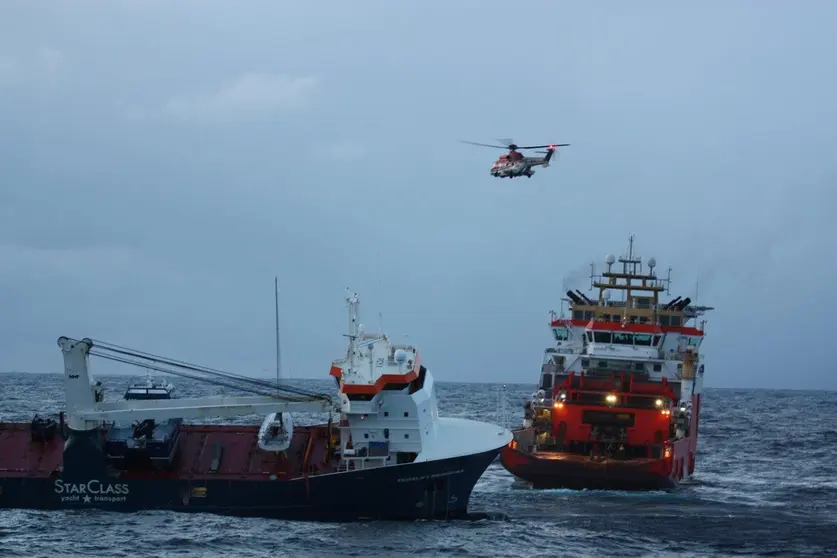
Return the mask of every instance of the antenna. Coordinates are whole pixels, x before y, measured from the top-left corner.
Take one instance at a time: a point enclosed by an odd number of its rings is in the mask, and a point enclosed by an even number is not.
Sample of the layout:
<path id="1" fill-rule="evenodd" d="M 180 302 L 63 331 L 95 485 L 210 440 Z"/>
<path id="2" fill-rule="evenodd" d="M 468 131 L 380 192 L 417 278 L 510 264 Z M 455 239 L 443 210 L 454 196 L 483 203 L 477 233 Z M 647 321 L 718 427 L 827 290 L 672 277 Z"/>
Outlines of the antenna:
<path id="1" fill-rule="evenodd" d="M 595 279 L 595 263 L 591 261 L 590 266 L 591 271 L 590 274 L 590 286 L 589 286 L 588 290 L 592 290 Z"/>
<path id="2" fill-rule="evenodd" d="M 349 330 L 348 334 L 344 334 L 349 340 L 349 345 L 347 350 L 349 359 L 349 369 L 353 375 L 355 372 L 355 362 L 354 358 L 355 354 L 356 340 L 359 335 L 359 330 L 357 322 L 357 315 L 358 297 L 357 293 L 352 293 L 347 285 L 346 290 L 347 295 L 346 299 L 348 310 L 348 326 Z"/>
<path id="3" fill-rule="evenodd" d="M 565 304 L 564 295 L 561 296 L 560 303 L 560 314 L 562 318 L 564 316 Z M 568 290 L 567 285 L 567 281 L 566 276 L 562 276 L 562 293 L 564 293 Z M 554 316 L 554 312 L 552 310 L 551 312 Z"/>
<path id="4" fill-rule="evenodd" d="M 378 294 L 382 292 L 381 288 L 380 269 L 380 250 L 376 250 L 376 274 L 377 288 Z M 379 310 L 378 316 L 379 318 L 379 335 L 383 335 L 384 328 L 383 323 L 383 315 L 382 310 Z"/>
<path id="5" fill-rule="evenodd" d="M 670 265 L 667 271 L 666 288 L 666 294 L 671 294 L 670 292 L 671 276 L 672 268 Z"/>
<path id="6" fill-rule="evenodd" d="M 278 276 L 275 276 L 275 312 L 276 344 L 276 369 L 277 387 L 281 382 L 281 364 L 280 341 L 279 318 L 279 306 L 278 295 L 279 291 L 278 284 Z"/>

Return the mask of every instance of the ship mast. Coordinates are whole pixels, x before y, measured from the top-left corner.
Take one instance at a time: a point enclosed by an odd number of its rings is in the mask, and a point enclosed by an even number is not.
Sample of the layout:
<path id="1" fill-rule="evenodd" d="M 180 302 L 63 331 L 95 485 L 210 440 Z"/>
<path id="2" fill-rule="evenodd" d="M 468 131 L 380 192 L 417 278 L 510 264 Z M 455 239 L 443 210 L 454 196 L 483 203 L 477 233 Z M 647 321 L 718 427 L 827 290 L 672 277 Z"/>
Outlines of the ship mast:
<path id="1" fill-rule="evenodd" d="M 278 275 L 275 278 L 275 325 L 276 347 L 276 372 L 277 388 L 281 382 L 280 337 L 279 321 L 278 282 Z"/>

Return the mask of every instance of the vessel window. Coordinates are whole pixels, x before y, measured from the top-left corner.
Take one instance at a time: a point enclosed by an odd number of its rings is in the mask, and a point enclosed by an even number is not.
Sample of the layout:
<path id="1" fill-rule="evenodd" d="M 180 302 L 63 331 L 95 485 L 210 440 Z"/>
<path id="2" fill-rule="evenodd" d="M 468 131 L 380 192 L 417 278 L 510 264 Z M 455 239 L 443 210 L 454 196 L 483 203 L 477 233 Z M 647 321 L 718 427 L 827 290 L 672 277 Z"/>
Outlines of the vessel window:
<path id="1" fill-rule="evenodd" d="M 409 437 L 409 433 L 405 433 L 404 436 L 405 439 L 408 439 Z"/>
<path id="2" fill-rule="evenodd" d="M 660 337 L 662 336 L 656 335 L 655 335 L 653 339 L 653 344 L 654 346 L 658 346 L 660 342 Z"/>
<path id="3" fill-rule="evenodd" d="M 368 433 L 364 433 L 364 438 L 367 439 L 369 438 L 369 434 Z"/>
<path id="4" fill-rule="evenodd" d="M 611 316 L 611 321 L 616 323 L 620 322 L 620 316 L 617 314 L 615 314 Z"/>
<path id="5" fill-rule="evenodd" d="M 702 339 L 699 337 L 689 337 L 688 345 L 692 346 L 697 347 L 700 345 Z"/>
<path id="6" fill-rule="evenodd" d="M 599 362 L 598 360 L 598 367 L 601 368 L 607 368 L 608 364 L 608 362 L 604 360 L 600 360 Z"/>
<path id="7" fill-rule="evenodd" d="M 409 416 L 409 412 L 405 411 L 404 413 L 404 417 L 408 417 Z"/>
<path id="8" fill-rule="evenodd" d="M 634 367 L 636 371 L 644 371 L 645 368 L 643 363 L 640 363 L 638 362 L 634 364 Z"/>
<path id="9" fill-rule="evenodd" d="M 351 401 L 371 401 L 375 394 L 347 394 L 346 397 Z"/>
<path id="10" fill-rule="evenodd" d="M 584 316 L 584 315 L 583 311 L 577 310 L 573 312 L 573 319 L 576 320 L 582 320 Z"/>
<path id="11" fill-rule="evenodd" d="M 559 341 L 566 340 L 569 338 L 569 332 L 567 328 L 562 327 L 560 328 L 553 328 L 554 335 L 555 339 Z"/>
<path id="12" fill-rule="evenodd" d="M 582 359 L 581 364 L 582 367 L 589 367 L 589 359 Z"/>
<path id="13" fill-rule="evenodd" d="M 662 326 L 666 326 L 670 325 L 670 316 L 666 315 L 661 315 L 659 319 L 660 323 Z"/>
<path id="14" fill-rule="evenodd" d="M 611 332 L 594 332 L 594 339 L 596 343 L 611 343 Z"/>
<path id="15" fill-rule="evenodd" d="M 546 390 L 552 388 L 552 375 L 550 374 L 544 374 L 542 378 L 541 390 L 542 389 Z"/>
<path id="16" fill-rule="evenodd" d="M 588 332 L 590 331 L 586 332 L 586 335 L 588 342 L 592 342 L 593 338 L 592 336 L 592 332 Z"/>
<path id="17" fill-rule="evenodd" d="M 663 369 L 662 368 L 661 364 L 657 363 L 658 364 L 654 364 L 653 369 L 655 372 L 659 372 Z"/>
<path id="18" fill-rule="evenodd" d="M 650 346 L 652 341 L 652 335 L 648 334 L 634 334 L 634 344 L 644 346 Z"/>
<path id="19" fill-rule="evenodd" d="M 613 344 L 621 344 L 632 345 L 632 339 L 633 335 L 625 333 L 614 333 L 613 338 Z"/>
<path id="20" fill-rule="evenodd" d="M 671 326 L 680 326 L 681 324 L 681 320 L 680 316 L 671 316 L 670 323 Z"/>
<path id="21" fill-rule="evenodd" d="M 593 315 L 594 315 L 592 311 L 586 311 L 585 314 L 584 319 L 588 321 L 593 319 Z"/>
<path id="22" fill-rule="evenodd" d="M 639 319 L 639 323 L 646 323 L 648 322 L 648 318 L 645 316 L 641 316 Z"/>
<path id="23" fill-rule="evenodd" d="M 384 411 L 384 416 L 386 417 L 390 416 L 389 415 L 388 411 Z"/>

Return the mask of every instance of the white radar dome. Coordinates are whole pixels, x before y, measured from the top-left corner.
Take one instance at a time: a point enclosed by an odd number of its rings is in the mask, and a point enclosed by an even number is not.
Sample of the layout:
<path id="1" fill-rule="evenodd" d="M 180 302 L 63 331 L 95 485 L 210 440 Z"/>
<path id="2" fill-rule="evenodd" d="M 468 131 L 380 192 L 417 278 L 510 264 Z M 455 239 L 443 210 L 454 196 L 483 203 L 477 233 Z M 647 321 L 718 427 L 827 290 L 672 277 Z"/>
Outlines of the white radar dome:
<path id="1" fill-rule="evenodd" d="M 652 268 L 656 266 L 656 261 L 654 257 L 652 257 L 648 259 L 647 264 L 650 268 Z"/>
<path id="2" fill-rule="evenodd" d="M 407 353 L 405 350 L 401 349 L 397 349 L 394 354 L 395 361 L 400 365 L 405 363 L 408 357 Z"/>
<path id="3" fill-rule="evenodd" d="M 607 254 L 605 257 L 605 263 L 609 265 L 615 263 L 615 256 L 612 254 Z"/>
<path id="4" fill-rule="evenodd" d="M 602 296 L 604 300 L 609 300 L 611 295 L 609 290 L 605 289 L 602 293 Z"/>

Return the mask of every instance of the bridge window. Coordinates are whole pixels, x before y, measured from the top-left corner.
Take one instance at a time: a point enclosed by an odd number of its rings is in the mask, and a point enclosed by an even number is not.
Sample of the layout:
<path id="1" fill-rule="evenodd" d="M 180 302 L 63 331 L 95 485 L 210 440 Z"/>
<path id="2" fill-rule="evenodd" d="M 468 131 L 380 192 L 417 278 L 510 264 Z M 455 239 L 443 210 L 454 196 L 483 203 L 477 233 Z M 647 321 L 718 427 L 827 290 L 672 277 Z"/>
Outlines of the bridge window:
<path id="1" fill-rule="evenodd" d="M 553 328 L 554 335 L 556 340 L 559 341 L 567 340 L 569 337 L 569 330 L 565 327 L 559 327 L 557 328 Z"/>
<path id="2" fill-rule="evenodd" d="M 688 338 L 688 345 L 697 348 L 699 347 L 702 341 L 702 338 L 697 336 L 693 336 Z"/>
<path id="3" fill-rule="evenodd" d="M 681 324 L 681 320 L 680 316 L 671 316 L 670 321 L 670 325 L 673 326 L 680 326 Z"/>
<path id="4" fill-rule="evenodd" d="M 586 311 L 585 314 L 584 319 L 589 321 L 593 319 L 594 315 L 593 311 Z"/>
<path id="5" fill-rule="evenodd" d="M 577 310 L 573 312 L 573 319 L 576 320 L 582 320 L 584 316 L 584 315 L 583 311 Z"/>
<path id="6" fill-rule="evenodd" d="M 661 336 L 657 335 L 655 335 L 653 341 L 653 346 L 659 346 L 660 342 Z"/>
<path id="7" fill-rule="evenodd" d="M 611 339 L 611 332 L 594 332 L 594 339 L 596 343 L 604 343 L 608 344 L 612 342 Z"/>
<path id="8" fill-rule="evenodd" d="M 613 343 L 616 344 L 633 345 L 633 335 L 626 333 L 613 333 Z"/>
<path id="9" fill-rule="evenodd" d="M 662 368 L 661 364 L 657 363 L 653 365 L 653 369 L 655 372 L 659 372 L 663 369 Z"/>
<path id="10" fill-rule="evenodd" d="M 665 326 L 671 325 L 670 324 L 670 316 L 666 315 L 662 315 L 659 317 L 660 325 Z"/>
<path id="11" fill-rule="evenodd" d="M 652 335 L 648 334 L 635 334 L 634 339 L 634 344 L 640 346 L 651 346 L 652 342 Z"/>

